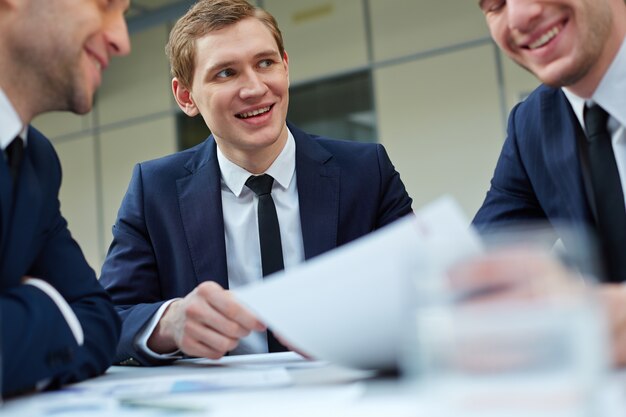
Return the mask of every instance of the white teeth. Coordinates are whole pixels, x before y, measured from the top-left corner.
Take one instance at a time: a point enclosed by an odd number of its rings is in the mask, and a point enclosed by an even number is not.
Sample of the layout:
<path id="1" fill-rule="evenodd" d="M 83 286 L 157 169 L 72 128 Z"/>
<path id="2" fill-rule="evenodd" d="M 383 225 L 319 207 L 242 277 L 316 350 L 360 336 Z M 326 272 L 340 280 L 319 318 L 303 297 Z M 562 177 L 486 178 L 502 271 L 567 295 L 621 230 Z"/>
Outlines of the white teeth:
<path id="1" fill-rule="evenodd" d="M 99 60 L 93 56 L 90 57 L 92 61 L 95 65 L 98 70 L 101 70 L 102 65 L 101 64 Z"/>
<path id="2" fill-rule="evenodd" d="M 561 28 L 555 27 L 549 31 L 543 35 L 537 40 L 529 45 L 530 50 L 531 49 L 536 49 L 546 44 L 556 36 L 559 34 Z"/>
<path id="3" fill-rule="evenodd" d="M 251 117 L 268 112 L 270 110 L 270 106 L 268 106 L 263 108 L 251 111 L 252 112 L 241 113 L 237 115 L 238 117 L 243 119 Z"/>

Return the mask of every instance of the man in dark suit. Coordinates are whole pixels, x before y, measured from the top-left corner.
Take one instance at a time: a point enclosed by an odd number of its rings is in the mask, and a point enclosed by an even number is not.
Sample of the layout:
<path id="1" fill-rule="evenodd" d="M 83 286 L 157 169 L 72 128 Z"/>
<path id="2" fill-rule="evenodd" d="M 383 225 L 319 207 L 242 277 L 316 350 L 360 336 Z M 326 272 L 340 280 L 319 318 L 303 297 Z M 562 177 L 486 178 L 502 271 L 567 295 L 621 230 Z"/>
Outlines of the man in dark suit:
<path id="1" fill-rule="evenodd" d="M 527 99 L 517 105 L 510 114 L 507 136 L 487 196 L 473 222 L 481 231 L 507 224 L 543 220 L 556 224 L 570 224 L 589 227 L 596 231 L 604 263 L 604 284 L 600 287 L 613 321 L 616 363 L 626 364 L 626 289 L 622 283 L 626 278 L 626 212 L 624 204 L 624 183 L 626 179 L 626 82 L 626 5 L 624 0 L 481 0 L 479 4 L 486 18 L 492 37 L 504 52 L 543 82 Z"/>
<path id="2" fill-rule="evenodd" d="M 102 270 L 101 281 L 112 296 L 124 321 L 117 360 L 129 363 L 155 364 L 170 360 L 180 353 L 216 359 L 228 352 L 234 354 L 276 351 L 282 348 L 251 313 L 236 302 L 228 290 L 255 281 L 276 270 L 289 267 L 355 239 L 411 213 L 411 200 L 382 146 L 313 137 L 286 122 L 288 103 L 288 58 L 274 17 L 242 0 L 204 0 L 197 3 L 173 28 L 167 48 L 173 72 L 173 93 L 181 109 L 189 116 L 201 114 L 213 134 L 202 145 L 161 159 L 137 165 L 113 230 L 114 238 Z M 268 200 L 275 214 L 272 228 L 263 221 Z M 269 178 L 268 190 L 259 192 L 254 181 Z M 279 237 L 269 244 L 266 236 L 268 228 L 278 229 Z"/>
<path id="3" fill-rule="evenodd" d="M 61 179 L 59 160 L 49 141 L 28 123 L 37 115 L 51 110 L 69 110 L 82 115 L 91 109 L 94 93 L 101 80 L 101 73 L 111 57 L 128 53 L 130 46 L 123 14 L 128 7 L 128 0 L 98 1 L 0 0 L 0 143 L 3 153 L 0 159 L 0 307 L 2 394 L 8 396 L 77 381 L 102 373 L 111 363 L 120 331 L 120 324 L 110 299 L 99 283 L 69 231 L 60 211 L 58 196 Z"/>

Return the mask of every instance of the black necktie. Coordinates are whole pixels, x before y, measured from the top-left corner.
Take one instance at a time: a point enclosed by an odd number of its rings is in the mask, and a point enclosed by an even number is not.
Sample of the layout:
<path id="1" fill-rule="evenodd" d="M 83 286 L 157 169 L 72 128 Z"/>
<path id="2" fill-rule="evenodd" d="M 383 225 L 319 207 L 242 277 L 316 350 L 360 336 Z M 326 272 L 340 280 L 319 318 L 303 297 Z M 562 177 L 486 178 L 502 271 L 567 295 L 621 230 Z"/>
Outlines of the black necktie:
<path id="1" fill-rule="evenodd" d="M 23 141 L 20 137 L 16 137 L 7 147 L 5 151 L 7 156 L 7 161 L 12 177 L 14 185 L 15 184 L 18 176 L 19 170 L 20 165 L 23 157 L 24 145 Z"/>
<path id="2" fill-rule="evenodd" d="M 605 258 L 605 279 L 609 282 L 626 282 L 626 211 L 622 187 L 613 151 L 611 137 L 607 125 L 609 117 L 606 111 L 596 104 L 585 109 L 584 117 L 587 135 L 588 147 L 589 168 L 597 214 L 598 232 L 599 243 Z"/>
<path id="3" fill-rule="evenodd" d="M 252 190 L 258 197 L 258 226 L 260 242 L 262 268 L 263 276 L 266 276 L 278 271 L 284 269 L 280 231 L 275 205 L 271 193 L 272 187 L 274 180 L 270 175 L 264 174 L 257 176 L 250 176 L 246 182 L 246 186 Z M 277 341 L 272 332 L 268 330 L 268 348 L 269 352 L 279 352 L 288 350 Z"/>

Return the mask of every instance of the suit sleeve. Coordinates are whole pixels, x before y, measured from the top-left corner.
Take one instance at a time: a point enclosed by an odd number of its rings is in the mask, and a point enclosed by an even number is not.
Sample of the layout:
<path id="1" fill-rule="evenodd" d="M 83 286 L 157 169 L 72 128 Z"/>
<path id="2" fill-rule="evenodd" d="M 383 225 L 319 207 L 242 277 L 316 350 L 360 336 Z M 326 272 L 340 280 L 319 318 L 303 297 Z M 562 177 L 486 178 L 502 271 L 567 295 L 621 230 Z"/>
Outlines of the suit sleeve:
<path id="1" fill-rule="evenodd" d="M 157 263 L 146 224 L 144 205 L 143 181 L 141 165 L 137 164 L 134 169 L 129 186 L 118 213 L 118 217 L 113 228 L 113 239 L 103 266 L 100 281 L 112 297 L 117 310 L 122 319 L 122 332 L 115 359 L 115 363 L 137 363 L 145 365 L 165 364 L 175 359 L 157 359 L 144 353 L 137 345 L 137 336 L 164 302 L 159 282 Z"/>
<path id="2" fill-rule="evenodd" d="M 523 160 L 520 147 L 529 145 L 522 141 L 530 139 L 518 135 L 517 122 L 524 123 L 523 114 L 520 110 L 521 102 L 512 110 L 507 127 L 507 137 L 505 141 L 494 172 L 490 188 L 482 205 L 473 220 L 473 224 L 482 232 L 486 232 L 500 226 L 512 225 L 523 222 L 545 220 L 546 216 L 537 199 Z"/>
<path id="3" fill-rule="evenodd" d="M 27 270 L 18 273 L 43 279 L 55 288 L 66 301 L 78 319 L 84 333 L 84 343 L 80 347 L 58 307 L 50 297 L 39 289 L 28 285 L 19 285 L 3 289 L 0 298 L 0 314 L 2 345 L 2 391 L 4 395 L 12 395 L 31 390 L 45 382 L 46 387 L 53 388 L 101 374 L 111 364 L 119 336 L 120 322 L 109 297 L 96 279 L 94 271 L 88 265 L 78 245 L 72 238 L 59 208 L 58 193 L 60 182 L 60 167 L 55 156 L 55 164 L 46 159 L 47 173 L 54 178 L 54 186 L 46 190 L 45 205 L 39 220 L 44 226 L 43 232 L 31 246 L 33 260 Z M 56 155 L 51 148 L 46 154 Z"/>
<path id="4" fill-rule="evenodd" d="M 400 178 L 400 174 L 396 171 L 384 147 L 380 143 L 377 147 L 378 162 L 380 173 L 380 187 L 381 193 L 380 198 L 380 202 L 377 215 L 377 223 L 376 228 L 382 227 L 408 214 L 413 213 L 411 206 L 413 201 L 409 196 L 403 183 Z"/>

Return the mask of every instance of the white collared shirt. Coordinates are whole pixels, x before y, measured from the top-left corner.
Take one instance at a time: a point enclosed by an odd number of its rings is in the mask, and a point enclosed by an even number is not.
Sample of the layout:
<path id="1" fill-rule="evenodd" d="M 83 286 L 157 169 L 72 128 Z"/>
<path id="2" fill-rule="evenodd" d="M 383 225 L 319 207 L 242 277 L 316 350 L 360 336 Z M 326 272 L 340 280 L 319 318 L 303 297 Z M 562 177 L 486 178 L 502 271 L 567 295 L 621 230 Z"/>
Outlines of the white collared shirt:
<path id="1" fill-rule="evenodd" d="M 252 190 L 245 186 L 245 182 L 252 174 L 227 159 L 218 146 L 217 155 L 221 173 L 221 189 L 229 283 L 229 288 L 234 289 L 263 279 L 257 217 L 258 198 Z M 304 261 L 304 253 L 295 168 L 295 140 L 289 131 L 288 138 L 282 151 L 265 173 L 273 177 L 272 197 L 275 204 L 279 223 L 285 270 Z M 239 346 L 231 353 L 238 354 L 267 352 L 266 332 L 256 332 L 241 340 Z"/>
<path id="2" fill-rule="evenodd" d="M 25 146 L 27 143 L 27 126 L 25 126 L 6 95 L 0 87 L 0 149 L 4 151 L 18 134 L 23 140 Z"/>
<path id="3" fill-rule="evenodd" d="M 252 190 L 245 186 L 245 182 L 252 174 L 229 160 L 217 146 L 217 155 L 221 176 L 221 194 L 225 236 L 226 254 L 229 288 L 234 289 L 263 279 L 257 216 L 258 198 Z M 301 225 L 295 166 L 296 145 L 292 133 L 288 130 L 288 138 L 282 151 L 265 173 L 273 177 L 272 197 L 275 204 L 279 223 L 285 270 L 304 261 L 304 248 Z M 233 354 L 264 353 L 268 351 L 266 332 L 254 332 L 240 340 L 238 347 L 229 353 Z M 174 300 L 168 300 L 155 314 L 138 337 L 138 345 L 141 350 L 151 356 L 160 359 L 170 358 L 180 352 L 161 355 L 150 350 L 147 346 L 147 341 L 157 324 L 166 308 Z"/>
<path id="4" fill-rule="evenodd" d="M 597 103 L 610 115 L 608 126 L 612 139 L 612 145 L 623 191 L 624 191 L 626 205 L 626 40 L 624 40 L 618 53 L 590 99 L 586 100 L 574 94 L 566 88 L 562 89 L 573 108 L 581 126 L 585 131 L 584 114 L 585 104 Z"/>

